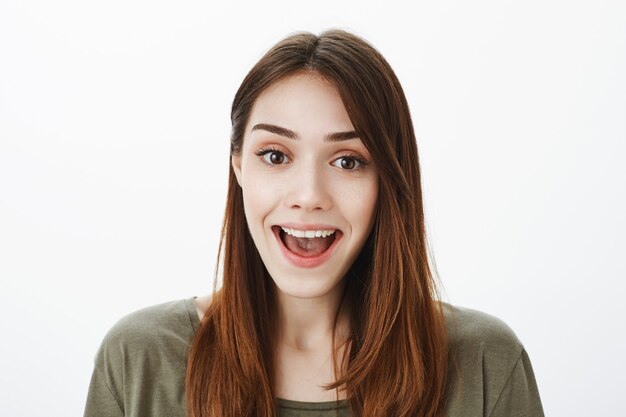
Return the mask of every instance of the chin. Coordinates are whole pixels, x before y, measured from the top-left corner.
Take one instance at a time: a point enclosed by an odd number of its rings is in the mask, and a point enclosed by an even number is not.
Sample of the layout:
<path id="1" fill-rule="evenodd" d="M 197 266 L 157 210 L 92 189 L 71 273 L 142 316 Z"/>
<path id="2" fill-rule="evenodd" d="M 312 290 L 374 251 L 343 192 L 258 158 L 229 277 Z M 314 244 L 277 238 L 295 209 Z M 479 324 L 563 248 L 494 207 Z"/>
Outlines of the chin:
<path id="1" fill-rule="evenodd" d="M 277 279 L 271 274 L 270 274 L 275 285 L 279 296 L 281 295 L 285 295 L 296 298 L 305 299 L 312 299 L 327 296 L 334 291 L 340 290 L 341 284 L 341 280 L 332 282 L 327 280 L 321 281 L 312 277 L 308 278 L 305 278 L 301 276 L 293 276 L 289 277 L 285 276 Z"/>

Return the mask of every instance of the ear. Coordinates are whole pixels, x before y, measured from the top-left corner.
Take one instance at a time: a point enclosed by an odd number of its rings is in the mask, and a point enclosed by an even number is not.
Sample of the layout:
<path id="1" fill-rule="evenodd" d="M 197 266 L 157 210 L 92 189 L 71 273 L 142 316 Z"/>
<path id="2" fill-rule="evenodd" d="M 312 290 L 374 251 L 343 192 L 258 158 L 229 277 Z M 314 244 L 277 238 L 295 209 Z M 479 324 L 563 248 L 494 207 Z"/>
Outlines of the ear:
<path id="1" fill-rule="evenodd" d="M 235 155 L 231 156 L 231 164 L 238 183 L 241 188 L 242 186 L 241 163 L 241 156 L 233 156 Z"/>

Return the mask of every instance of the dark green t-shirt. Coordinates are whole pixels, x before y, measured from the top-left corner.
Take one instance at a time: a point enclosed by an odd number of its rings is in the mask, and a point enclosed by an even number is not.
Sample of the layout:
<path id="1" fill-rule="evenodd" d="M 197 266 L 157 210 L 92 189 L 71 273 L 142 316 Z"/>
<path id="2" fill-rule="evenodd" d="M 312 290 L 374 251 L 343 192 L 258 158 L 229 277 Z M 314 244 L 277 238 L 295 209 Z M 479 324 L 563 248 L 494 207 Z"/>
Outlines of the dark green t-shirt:
<path id="1" fill-rule="evenodd" d="M 84 413 L 84 417 L 186 417 L 184 384 L 188 350 L 193 337 L 200 323 L 193 301 L 194 297 L 151 306 L 127 315 L 116 323 L 106 335 L 96 355 Z M 529 357 L 518 339 L 509 327 L 497 318 L 477 311 L 443 304 L 448 334 L 455 365 L 450 366 L 447 411 L 448 417 L 470 417 L 474 416 L 493 417 L 543 417 L 543 410 Z M 278 399 L 281 417 L 331 417 L 337 415 L 345 417 L 350 416 L 347 401 L 310 403 Z"/>

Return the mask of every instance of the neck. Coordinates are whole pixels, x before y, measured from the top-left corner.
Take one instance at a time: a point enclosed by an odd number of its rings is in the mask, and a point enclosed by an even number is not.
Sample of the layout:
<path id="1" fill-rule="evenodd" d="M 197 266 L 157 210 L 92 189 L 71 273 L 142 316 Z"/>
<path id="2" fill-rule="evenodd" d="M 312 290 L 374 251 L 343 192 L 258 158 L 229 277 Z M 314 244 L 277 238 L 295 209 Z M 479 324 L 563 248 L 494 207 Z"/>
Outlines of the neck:
<path id="1" fill-rule="evenodd" d="M 277 290 L 278 312 L 278 343 L 300 351 L 306 351 L 320 348 L 324 346 L 329 346 L 334 330 L 336 344 L 340 344 L 347 338 L 349 331 L 349 315 L 347 309 L 341 305 L 343 288 L 339 288 L 338 290 L 320 297 L 312 298 L 300 298 L 294 297 Z M 337 328 L 334 327 L 337 314 Z"/>

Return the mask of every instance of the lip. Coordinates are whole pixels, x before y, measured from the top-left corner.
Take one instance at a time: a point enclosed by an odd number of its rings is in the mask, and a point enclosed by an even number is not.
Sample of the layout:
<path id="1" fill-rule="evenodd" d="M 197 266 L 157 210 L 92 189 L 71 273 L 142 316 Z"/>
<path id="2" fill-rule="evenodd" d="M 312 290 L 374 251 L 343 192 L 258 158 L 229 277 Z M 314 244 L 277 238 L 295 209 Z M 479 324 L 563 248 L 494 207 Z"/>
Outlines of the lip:
<path id="1" fill-rule="evenodd" d="M 314 268 L 324 263 L 329 259 L 343 237 L 343 232 L 333 226 L 325 225 L 299 225 L 291 223 L 289 224 L 276 225 L 272 230 L 276 238 L 279 247 L 284 257 L 296 267 L 305 268 Z M 332 229 L 336 230 L 336 238 L 328 249 L 324 252 L 317 256 L 311 257 L 303 257 L 296 254 L 287 249 L 280 238 L 280 226 L 301 230 L 315 230 Z"/>

